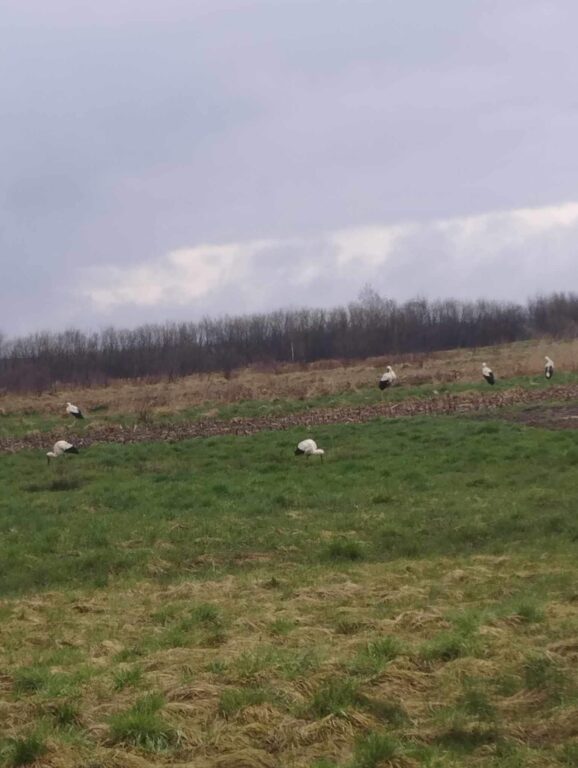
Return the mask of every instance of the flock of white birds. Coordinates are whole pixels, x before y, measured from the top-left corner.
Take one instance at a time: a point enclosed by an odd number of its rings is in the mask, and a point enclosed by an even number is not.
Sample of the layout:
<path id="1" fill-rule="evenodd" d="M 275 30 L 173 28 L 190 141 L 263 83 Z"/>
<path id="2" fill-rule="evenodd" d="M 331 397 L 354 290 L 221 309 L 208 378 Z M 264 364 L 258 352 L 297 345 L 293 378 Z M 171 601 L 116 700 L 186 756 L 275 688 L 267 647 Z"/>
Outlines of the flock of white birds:
<path id="1" fill-rule="evenodd" d="M 312 456 L 320 456 L 322 461 L 324 456 L 324 450 L 318 447 L 315 441 L 309 438 L 299 442 L 295 450 L 295 455 L 305 455 L 306 459 Z M 79 453 L 78 449 L 72 444 L 64 440 L 59 440 L 54 445 L 52 450 L 46 454 L 49 462 L 51 458 L 57 458 L 66 454 Z M 397 375 L 389 364 L 379 381 L 379 390 L 384 390 L 394 385 L 397 381 Z M 482 366 L 482 376 L 490 385 L 494 385 L 496 380 L 493 370 L 484 362 Z M 77 419 L 83 419 L 84 415 L 78 406 L 68 402 L 66 406 L 66 413 Z M 545 377 L 549 380 L 554 376 L 554 363 L 550 357 L 545 356 Z"/>

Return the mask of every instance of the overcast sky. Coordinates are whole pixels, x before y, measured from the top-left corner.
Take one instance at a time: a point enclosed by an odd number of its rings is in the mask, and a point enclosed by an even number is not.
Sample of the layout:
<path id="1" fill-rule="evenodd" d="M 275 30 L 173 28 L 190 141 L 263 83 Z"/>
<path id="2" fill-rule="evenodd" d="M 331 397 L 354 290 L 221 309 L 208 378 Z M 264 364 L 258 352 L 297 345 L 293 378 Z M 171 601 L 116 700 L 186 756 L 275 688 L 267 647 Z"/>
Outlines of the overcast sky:
<path id="1" fill-rule="evenodd" d="M 366 282 L 388 297 L 525 298 L 540 292 L 578 289 L 578 44 L 578 2 L 567 0 L 162 0 L 0 0 L 0 331 L 14 335 L 39 329 L 94 328 L 306 305 L 330 305 L 354 299 Z"/>

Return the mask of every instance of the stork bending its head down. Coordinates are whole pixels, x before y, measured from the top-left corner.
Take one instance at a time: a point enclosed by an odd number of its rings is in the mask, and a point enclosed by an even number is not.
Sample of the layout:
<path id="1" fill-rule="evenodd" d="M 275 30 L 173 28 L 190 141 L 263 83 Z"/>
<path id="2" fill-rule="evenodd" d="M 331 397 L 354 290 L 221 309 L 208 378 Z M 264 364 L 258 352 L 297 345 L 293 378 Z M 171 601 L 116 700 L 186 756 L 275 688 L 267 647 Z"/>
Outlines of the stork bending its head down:
<path id="1" fill-rule="evenodd" d="M 49 464 L 51 458 L 57 458 L 65 454 L 78 454 L 79 452 L 75 446 L 68 442 L 64 440 L 58 440 L 54 445 L 52 450 L 46 454 Z"/>
<path id="2" fill-rule="evenodd" d="M 317 447 L 317 445 L 315 441 L 311 439 L 307 439 L 300 442 L 295 450 L 295 456 L 304 454 L 307 458 L 312 455 L 317 455 L 321 456 L 322 461 L 325 453 L 323 449 Z"/>

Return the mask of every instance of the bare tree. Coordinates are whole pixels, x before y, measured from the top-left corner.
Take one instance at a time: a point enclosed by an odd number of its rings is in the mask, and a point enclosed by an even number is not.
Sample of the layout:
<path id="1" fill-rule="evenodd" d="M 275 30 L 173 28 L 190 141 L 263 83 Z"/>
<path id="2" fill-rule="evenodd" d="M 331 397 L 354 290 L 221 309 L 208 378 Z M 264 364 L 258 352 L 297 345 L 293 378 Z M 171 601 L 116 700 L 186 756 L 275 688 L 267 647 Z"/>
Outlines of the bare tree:
<path id="1" fill-rule="evenodd" d="M 253 363 L 304 362 L 330 358 L 353 359 L 376 355 L 478 346 L 518 340 L 546 334 L 554 336 L 575 336 L 578 331 L 578 295 L 561 293 L 534 298 L 526 305 L 482 300 L 475 302 L 449 300 L 429 302 L 421 296 L 401 304 L 380 295 L 369 286 L 365 286 L 358 299 L 347 306 L 330 309 L 304 308 L 233 317 L 205 318 L 198 322 L 145 325 L 131 330 L 109 327 L 98 333 L 84 333 L 73 329 L 58 333 L 38 333 L 9 341 L 0 334 L 0 389 L 41 391 L 61 382 L 95 386 L 119 378 L 137 378 L 147 376 L 174 378 L 197 372 L 220 371 L 229 376 L 236 367 Z"/>

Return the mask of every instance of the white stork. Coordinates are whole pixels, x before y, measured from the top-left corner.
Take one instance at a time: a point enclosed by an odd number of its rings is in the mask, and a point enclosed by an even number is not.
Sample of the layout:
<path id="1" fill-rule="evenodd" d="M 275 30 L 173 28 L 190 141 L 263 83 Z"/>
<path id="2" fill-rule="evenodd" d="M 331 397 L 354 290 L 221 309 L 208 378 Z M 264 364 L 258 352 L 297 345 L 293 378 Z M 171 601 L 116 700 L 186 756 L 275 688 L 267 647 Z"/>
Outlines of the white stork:
<path id="1" fill-rule="evenodd" d="M 381 377 L 379 384 L 380 390 L 383 390 L 395 384 L 397 377 L 391 366 L 387 366 L 385 373 Z"/>
<path id="2" fill-rule="evenodd" d="M 79 452 L 75 446 L 68 442 L 64 440 L 59 440 L 53 445 L 53 450 L 46 454 L 49 464 L 51 458 L 57 458 L 63 455 L 68 454 L 78 454 Z"/>
<path id="3" fill-rule="evenodd" d="M 545 375 L 546 379 L 551 379 L 554 374 L 554 363 L 551 358 L 545 355 Z"/>
<path id="4" fill-rule="evenodd" d="M 305 439 L 298 444 L 295 450 L 295 455 L 304 455 L 308 458 L 312 455 L 317 455 L 321 456 L 321 460 L 323 460 L 324 450 L 318 447 L 316 443 L 313 439 Z"/>
<path id="5" fill-rule="evenodd" d="M 484 378 L 490 385 L 494 385 L 495 381 L 495 377 L 493 372 L 491 368 L 484 362 L 482 365 L 482 374 Z"/>
<path id="6" fill-rule="evenodd" d="M 66 406 L 66 410 L 67 414 L 71 415 L 78 419 L 83 419 L 84 416 L 80 409 L 75 405 L 69 402 L 67 402 Z"/>

